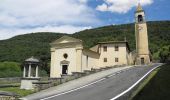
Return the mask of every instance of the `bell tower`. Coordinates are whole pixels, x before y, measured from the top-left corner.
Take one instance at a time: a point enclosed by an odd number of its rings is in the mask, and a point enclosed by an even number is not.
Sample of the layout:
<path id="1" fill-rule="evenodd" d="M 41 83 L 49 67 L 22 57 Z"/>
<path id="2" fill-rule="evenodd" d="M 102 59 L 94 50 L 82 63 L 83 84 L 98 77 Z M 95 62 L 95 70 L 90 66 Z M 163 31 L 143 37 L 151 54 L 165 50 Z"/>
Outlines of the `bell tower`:
<path id="1" fill-rule="evenodd" d="M 148 64 L 150 63 L 149 50 L 148 41 L 148 37 L 147 26 L 145 18 L 145 13 L 140 4 L 139 3 L 136 11 L 135 14 L 135 27 L 136 43 L 136 53 L 137 51 L 136 64 L 139 65 Z"/>

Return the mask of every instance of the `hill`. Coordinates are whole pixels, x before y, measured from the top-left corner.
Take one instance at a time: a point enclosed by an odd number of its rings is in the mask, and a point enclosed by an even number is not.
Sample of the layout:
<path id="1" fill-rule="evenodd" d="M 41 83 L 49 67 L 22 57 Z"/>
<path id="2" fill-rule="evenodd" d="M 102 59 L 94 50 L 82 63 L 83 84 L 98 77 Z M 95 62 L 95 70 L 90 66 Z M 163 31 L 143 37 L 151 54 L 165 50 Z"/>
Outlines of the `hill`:
<path id="1" fill-rule="evenodd" d="M 0 61 L 10 61 L 21 62 L 25 59 L 32 56 L 38 56 L 36 57 L 47 56 L 47 54 L 49 58 L 50 53 L 50 49 L 49 43 L 54 40 L 64 35 L 65 34 L 53 33 L 39 32 L 41 33 L 34 33 L 22 35 L 16 36 L 10 39 L 0 41 Z"/>
<path id="2" fill-rule="evenodd" d="M 88 48 L 97 44 L 97 42 L 122 40 L 126 37 L 132 50 L 136 49 L 135 48 L 135 35 L 134 24 L 126 24 L 122 25 L 114 25 L 102 27 L 86 30 L 72 34 L 71 35 L 67 34 L 43 32 L 33 33 L 22 35 L 16 36 L 12 38 L 5 40 L 1 40 L 0 43 L 0 62 L 5 61 L 10 61 L 21 62 L 25 59 L 31 56 L 35 56 L 43 60 L 49 61 L 50 59 L 50 47 L 49 43 L 59 38 L 64 35 L 68 35 L 77 38 L 81 39 L 84 41 L 84 45 L 87 49 Z M 169 45 L 170 41 L 170 21 L 156 21 L 154 22 L 148 22 L 148 23 L 149 43 L 151 51 L 156 54 L 160 48 L 164 46 Z"/>

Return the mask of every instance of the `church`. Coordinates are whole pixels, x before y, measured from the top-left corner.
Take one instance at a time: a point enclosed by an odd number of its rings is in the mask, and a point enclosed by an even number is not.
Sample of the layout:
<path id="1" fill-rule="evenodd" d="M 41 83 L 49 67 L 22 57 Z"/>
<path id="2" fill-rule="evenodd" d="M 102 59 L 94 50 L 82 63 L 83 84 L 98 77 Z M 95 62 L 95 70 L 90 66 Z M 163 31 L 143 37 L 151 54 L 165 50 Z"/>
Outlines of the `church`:
<path id="1" fill-rule="evenodd" d="M 135 12 L 135 27 L 136 47 L 136 52 L 134 53 L 135 52 L 132 53 L 129 47 L 129 45 L 127 41 L 116 41 L 100 42 L 94 46 L 89 49 L 85 49 L 83 46 L 83 42 L 82 40 L 67 36 L 64 36 L 51 43 L 51 62 L 50 77 L 53 78 L 57 78 L 62 76 L 60 75 L 70 75 L 74 72 L 82 72 L 86 70 L 97 69 L 103 68 L 108 66 L 121 65 L 131 65 L 135 64 L 138 65 L 149 64 L 150 62 L 149 49 L 148 44 L 148 40 L 147 25 L 145 19 L 145 13 L 140 4 L 139 4 L 136 11 Z"/>

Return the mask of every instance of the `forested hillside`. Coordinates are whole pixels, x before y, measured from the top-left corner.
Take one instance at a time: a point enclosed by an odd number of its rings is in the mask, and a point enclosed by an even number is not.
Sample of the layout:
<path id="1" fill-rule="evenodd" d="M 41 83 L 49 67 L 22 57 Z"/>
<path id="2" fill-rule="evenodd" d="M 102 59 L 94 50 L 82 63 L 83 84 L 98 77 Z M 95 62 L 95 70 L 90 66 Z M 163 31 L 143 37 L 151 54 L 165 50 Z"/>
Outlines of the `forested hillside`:
<path id="1" fill-rule="evenodd" d="M 17 36 L 14 37 L 10 39 L 0 41 L 0 62 L 5 61 L 10 61 L 21 62 L 25 59 L 32 56 L 35 56 L 39 58 L 43 61 L 44 60 L 49 61 L 50 59 L 50 47 L 49 43 L 59 38 L 64 35 L 68 35 L 69 34 L 51 33 L 44 32 L 40 32 L 38 33 L 34 33 Z M 86 30 L 69 35 L 83 40 L 84 41 L 84 45 L 87 49 L 88 48 L 96 44 L 100 41 L 111 41 L 124 40 L 125 36 L 131 47 L 131 51 L 135 49 L 135 35 L 134 24 L 125 24 L 123 25 L 114 25 L 108 26 L 92 29 Z M 148 22 L 148 30 L 150 46 L 151 51 L 156 54 L 156 53 L 161 47 L 169 45 L 170 41 L 170 21 L 158 21 L 156 22 Z"/>

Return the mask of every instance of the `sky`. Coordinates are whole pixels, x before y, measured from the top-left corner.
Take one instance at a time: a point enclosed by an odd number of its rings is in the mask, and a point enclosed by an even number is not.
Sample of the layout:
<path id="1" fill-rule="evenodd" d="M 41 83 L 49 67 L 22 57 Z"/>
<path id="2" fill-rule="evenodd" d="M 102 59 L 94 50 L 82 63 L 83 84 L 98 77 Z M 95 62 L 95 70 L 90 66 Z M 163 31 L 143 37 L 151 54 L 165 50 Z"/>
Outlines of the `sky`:
<path id="1" fill-rule="evenodd" d="M 12 37 L 18 35 L 35 32 L 55 32 L 72 34 L 76 32 L 84 30 L 103 26 L 130 23 L 134 23 L 134 13 L 139 2 L 142 6 L 145 11 L 147 20 L 150 21 L 166 20 L 170 20 L 170 0 L 0 0 L 0 40 L 7 39 Z"/>

